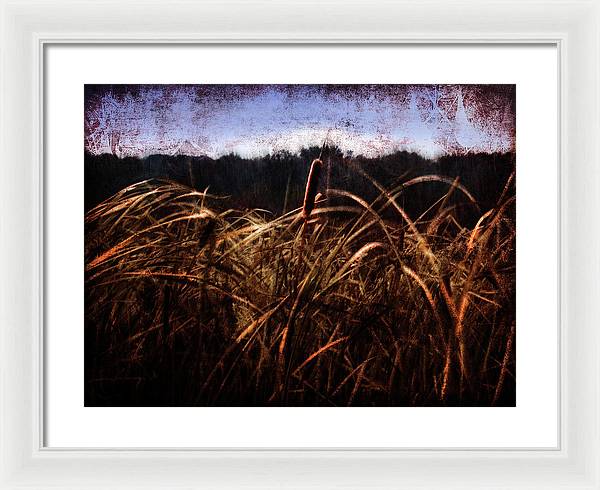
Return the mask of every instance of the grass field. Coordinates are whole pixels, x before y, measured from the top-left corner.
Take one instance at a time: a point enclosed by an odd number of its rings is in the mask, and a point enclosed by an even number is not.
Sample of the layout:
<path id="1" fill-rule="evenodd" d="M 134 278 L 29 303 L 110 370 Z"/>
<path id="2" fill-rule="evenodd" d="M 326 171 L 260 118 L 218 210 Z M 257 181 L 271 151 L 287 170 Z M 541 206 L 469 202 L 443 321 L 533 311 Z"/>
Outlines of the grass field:
<path id="1" fill-rule="evenodd" d="M 150 179 L 127 187 L 86 213 L 85 405 L 90 406 L 121 405 L 209 405 L 364 406 L 515 405 L 515 187 L 513 171 L 492 207 L 480 209 L 479 203 L 455 175 L 423 175 L 407 179 L 389 188 L 364 174 L 375 200 L 341 189 L 308 190 L 314 209 L 299 207 L 279 216 L 261 210 L 229 209 L 228 200 L 172 181 Z M 404 196 L 430 186 L 444 189 L 419 216 L 409 216 L 404 208 Z M 456 210 L 464 206 L 476 217 L 474 225 L 464 225 Z"/>

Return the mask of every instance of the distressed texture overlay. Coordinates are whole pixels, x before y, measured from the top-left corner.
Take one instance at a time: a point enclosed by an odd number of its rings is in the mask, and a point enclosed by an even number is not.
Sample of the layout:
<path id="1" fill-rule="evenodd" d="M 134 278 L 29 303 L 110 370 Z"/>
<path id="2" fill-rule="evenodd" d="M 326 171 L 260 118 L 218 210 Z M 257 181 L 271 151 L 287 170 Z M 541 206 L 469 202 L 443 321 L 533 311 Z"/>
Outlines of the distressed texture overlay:
<path id="1" fill-rule="evenodd" d="M 504 152 L 514 150 L 515 93 L 514 86 L 471 85 L 401 86 L 379 85 L 258 85 L 150 86 L 89 87 L 86 100 L 86 149 L 92 154 L 111 153 L 118 155 L 142 157 L 154 153 L 204 155 L 214 158 L 230 153 L 253 157 L 280 150 L 298 151 L 303 147 L 321 144 L 328 131 L 331 142 L 357 154 L 377 156 L 396 150 L 415 151 L 428 158 L 450 153 L 479 152 Z"/>
<path id="2" fill-rule="evenodd" d="M 85 405 L 90 406 L 515 406 L 516 86 L 507 85 L 322 85 L 86 85 L 84 101 L 85 231 Z"/>

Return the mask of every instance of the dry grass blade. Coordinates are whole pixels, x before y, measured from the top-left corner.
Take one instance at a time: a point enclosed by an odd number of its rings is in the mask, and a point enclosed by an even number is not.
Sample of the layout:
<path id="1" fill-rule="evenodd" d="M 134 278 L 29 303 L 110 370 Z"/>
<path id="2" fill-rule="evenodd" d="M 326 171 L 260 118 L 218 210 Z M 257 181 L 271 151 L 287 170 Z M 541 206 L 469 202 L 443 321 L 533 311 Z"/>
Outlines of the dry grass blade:
<path id="1" fill-rule="evenodd" d="M 456 178 L 450 178 L 445 176 L 437 175 L 426 175 L 424 176 L 416 177 L 402 184 L 401 188 L 405 188 L 417 184 L 425 182 L 441 182 L 445 183 L 449 185 L 453 188 L 460 190 L 471 202 L 474 205 L 478 208 L 477 202 L 473 195 L 461 184 L 460 184 Z"/>
<path id="2" fill-rule="evenodd" d="M 328 343 L 312 354 L 303 362 L 295 369 L 294 374 L 298 373 L 300 371 L 312 361 L 320 355 L 328 350 L 344 341 L 348 340 L 349 336 L 346 336 L 330 342 Z"/>
<path id="3" fill-rule="evenodd" d="M 513 323 L 510 330 L 510 333 L 507 340 L 505 351 L 498 381 L 494 394 L 492 404 L 494 407 L 497 403 L 502 391 L 506 374 L 508 371 L 508 366 L 512 354 L 512 350 L 513 340 L 515 332 L 515 324 Z"/>
<path id="4" fill-rule="evenodd" d="M 258 327 L 266 322 L 284 303 L 287 299 L 287 297 L 281 301 L 273 308 L 265 313 L 245 328 L 236 338 L 236 342 L 240 342 L 250 334 Z"/>

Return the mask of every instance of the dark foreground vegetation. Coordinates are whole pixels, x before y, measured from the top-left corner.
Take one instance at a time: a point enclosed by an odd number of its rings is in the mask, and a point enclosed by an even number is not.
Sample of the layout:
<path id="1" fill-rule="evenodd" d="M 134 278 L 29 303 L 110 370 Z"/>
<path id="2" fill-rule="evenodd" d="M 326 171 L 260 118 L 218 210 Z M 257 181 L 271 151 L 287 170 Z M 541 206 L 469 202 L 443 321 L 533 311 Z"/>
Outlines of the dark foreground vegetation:
<path id="1" fill-rule="evenodd" d="M 231 156 L 218 159 L 155 156 L 142 160 L 86 155 L 85 318 L 85 402 L 87 406 L 147 405 L 299 405 L 303 406 L 372 405 L 378 406 L 515 405 L 515 202 L 514 155 L 477 155 L 426 161 L 413 154 L 400 153 L 379 159 L 345 158 L 337 151 L 326 152 L 316 203 L 307 221 L 302 217 L 302 204 L 310 163 L 320 149 L 309 149 L 298 155 L 283 154 L 250 161 Z"/>

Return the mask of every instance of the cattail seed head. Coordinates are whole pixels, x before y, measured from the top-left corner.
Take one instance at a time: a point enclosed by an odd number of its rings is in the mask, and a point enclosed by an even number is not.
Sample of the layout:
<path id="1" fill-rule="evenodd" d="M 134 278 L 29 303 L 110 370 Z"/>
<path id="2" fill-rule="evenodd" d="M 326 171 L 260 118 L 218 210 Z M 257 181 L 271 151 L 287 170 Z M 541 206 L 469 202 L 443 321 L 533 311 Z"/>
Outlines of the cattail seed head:
<path id="1" fill-rule="evenodd" d="M 308 219 L 314 207 L 316 194 L 323 163 L 320 159 L 317 158 L 312 162 L 307 182 L 302 213 L 303 219 Z"/>

